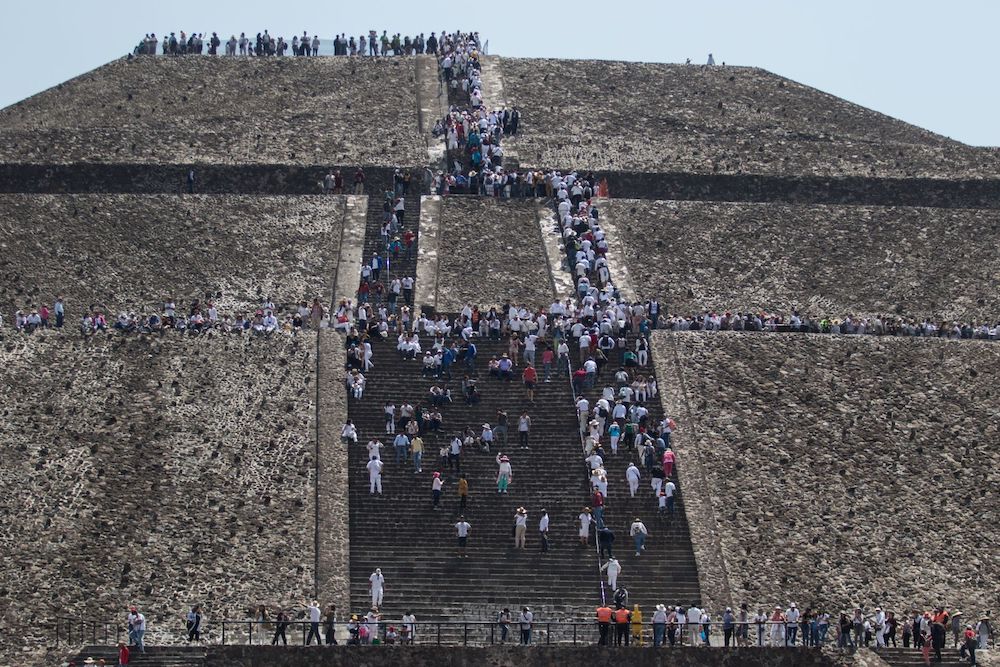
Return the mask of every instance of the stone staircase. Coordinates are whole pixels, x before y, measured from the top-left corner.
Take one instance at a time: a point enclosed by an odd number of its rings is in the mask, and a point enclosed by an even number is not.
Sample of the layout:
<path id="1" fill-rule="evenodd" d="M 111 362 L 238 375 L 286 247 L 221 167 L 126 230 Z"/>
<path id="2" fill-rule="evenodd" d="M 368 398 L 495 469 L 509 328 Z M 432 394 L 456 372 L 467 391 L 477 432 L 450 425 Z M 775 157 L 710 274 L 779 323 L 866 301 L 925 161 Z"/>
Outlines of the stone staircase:
<path id="1" fill-rule="evenodd" d="M 604 522 L 615 532 L 615 554 L 623 568 L 618 581 L 629 589 L 631 603 L 638 603 L 645 614 L 651 614 L 658 602 L 668 605 L 688 605 L 701 602 L 694 554 L 684 508 L 684 497 L 675 466 L 672 480 L 677 486 L 678 495 L 673 520 L 658 514 L 657 503 L 650 486 L 650 476 L 624 442 L 620 444 L 618 456 L 613 456 L 605 439 L 606 458 L 604 463 L 609 483 Z M 599 375 L 594 387 L 583 391 L 592 408 L 600 397 L 605 381 L 613 385 L 613 376 L 621 365 L 614 351 Z M 641 517 L 649 532 L 645 550 L 640 557 L 634 557 L 634 546 L 628 532 L 634 517 Z M 630 497 L 625 471 L 631 461 L 636 462 L 642 474 L 635 498 Z M 663 419 L 661 401 L 657 398 L 646 402 L 651 425 Z M 654 374 L 651 351 L 647 367 L 631 370 L 630 376 Z M 630 335 L 627 342 L 634 349 L 635 337 Z M 571 355 L 577 350 L 571 345 Z M 579 361 L 574 356 L 574 365 Z"/>
<path id="2" fill-rule="evenodd" d="M 129 664 L 138 667 L 199 667 L 206 664 L 206 649 L 201 646 L 146 646 L 146 653 L 141 654 L 132 649 Z M 76 655 L 68 659 L 78 667 L 82 666 L 87 658 L 93 658 L 96 664 L 102 657 L 108 666 L 118 665 L 118 650 L 116 646 L 94 645 L 88 645 Z"/>
<path id="3" fill-rule="evenodd" d="M 879 657 L 892 667 L 921 667 L 925 664 L 921 650 L 912 648 L 892 648 L 888 647 L 875 650 Z M 962 660 L 956 650 L 946 646 L 942 651 L 943 662 L 935 662 L 933 650 L 930 657 L 932 665 L 946 667 L 958 667 L 969 664 L 967 660 Z"/>
<path id="4" fill-rule="evenodd" d="M 399 234 L 401 241 L 404 230 L 409 229 L 415 234 L 413 249 L 410 260 L 406 258 L 405 247 L 397 259 L 390 258 L 389 270 L 382 273 L 382 280 L 387 291 L 392 278 L 409 276 L 416 277 L 417 246 L 419 237 L 420 200 L 423 182 L 423 173 L 416 169 L 410 169 L 412 177 L 408 192 L 404 198 L 404 225 Z M 383 205 L 385 198 L 385 192 L 393 190 L 391 169 L 385 175 L 369 178 L 365 188 L 368 195 L 368 207 L 366 215 L 366 226 L 362 261 L 369 262 L 374 252 L 386 257 L 386 250 L 381 243 L 380 232 L 385 216 Z M 360 266 L 354 269 L 360 271 Z"/>
<path id="5" fill-rule="evenodd" d="M 390 438 L 384 435 L 383 403 L 427 405 L 428 389 L 436 380 L 421 378 L 420 362 L 399 359 L 393 341 L 375 344 L 374 368 L 369 373 L 364 399 L 349 401 L 349 413 L 359 430 L 359 444 L 350 451 L 351 594 L 355 612 L 370 608 L 366 579 L 377 566 L 387 578 L 383 608 L 387 618 L 397 618 L 408 609 L 420 619 L 494 620 L 497 610 L 507 605 L 512 611 L 529 604 L 534 610 L 545 609 L 548 619 L 588 617 L 599 597 L 595 553 L 578 544 L 576 522 L 586 493 L 569 383 L 565 376 L 539 383 L 534 406 L 528 403 L 521 381 L 503 382 L 484 373 L 489 357 L 506 352 L 507 342 L 478 341 L 477 365 L 482 402 L 467 407 L 460 396 L 464 363 L 453 369 L 451 387 L 456 401 L 441 410 L 444 424 L 440 435 L 426 434 L 423 473 L 415 474 L 412 462 L 396 464 Z M 479 432 L 483 422 L 495 425 L 497 408 L 509 413 L 509 447 L 463 453 L 461 465 L 471 488 L 465 516 L 472 527 L 466 559 L 457 558 L 454 524 L 458 515 L 457 474 L 437 464 L 439 447 L 468 425 Z M 370 496 L 364 445 L 373 434 L 384 441 L 383 496 Z M 514 479 L 507 495 L 496 494 L 497 449 L 510 455 Z M 512 533 L 515 509 L 524 505 L 529 513 L 526 551 L 514 551 Z M 530 450 L 519 449 L 515 424 L 523 408 L 532 418 Z M 542 555 L 536 526 L 542 507 L 549 509 L 551 549 Z M 433 511 L 431 504 L 431 473 L 440 469 L 445 483 L 441 510 Z"/>

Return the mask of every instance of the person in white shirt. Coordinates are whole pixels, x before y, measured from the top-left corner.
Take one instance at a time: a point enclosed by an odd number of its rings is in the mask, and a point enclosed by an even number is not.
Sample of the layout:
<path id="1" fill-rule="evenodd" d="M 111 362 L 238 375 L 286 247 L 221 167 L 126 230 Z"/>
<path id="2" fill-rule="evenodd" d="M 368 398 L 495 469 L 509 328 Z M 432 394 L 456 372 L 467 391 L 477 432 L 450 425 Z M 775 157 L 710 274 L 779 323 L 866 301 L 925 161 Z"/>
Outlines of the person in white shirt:
<path id="1" fill-rule="evenodd" d="M 382 493 L 382 483 L 381 474 L 383 466 L 382 462 L 379 459 L 372 457 L 366 466 L 369 472 L 370 484 L 370 494 L 373 495 L 377 492 L 380 496 Z"/>
<path id="2" fill-rule="evenodd" d="M 630 497 L 634 498 L 639 486 L 640 476 L 640 471 L 633 461 L 629 465 L 626 471 L 626 476 L 629 486 Z"/>
<path id="3" fill-rule="evenodd" d="M 526 537 L 527 513 L 524 507 L 519 507 L 516 511 L 514 519 L 515 520 L 514 529 L 514 548 L 526 549 Z"/>
<path id="4" fill-rule="evenodd" d="M 638 557 L 645 548 L 644 544 L 648 533 L 647 529 L 639 517 L 636 517 L 630 527 L 630 535 L 633 539 L 635 544 L 635 555 Z"/>
<path id="5" fill-rule="evenodd" d="M 464 516 L 459 516 L 458 521 L 455 525 L 458 543 L 458 557 L 463 558 L 467 557 L 466 552 L 466 548 L 467 540 L 471 526 L 465 519 Z"/>
<path id="6" fill-rule="evenodd" d="M 530 608 L 525 606 L 522 611 L 519 618 L 519 622 L 521 634 L 521 644 L 526 645 L 530 644 L 533 621 L 533 614 L 530 610 Z"/>
<path id="7" fill-rule="evenodd" d="M 314 635 L 318 646 L 322 644 L 319 627 L 321 616 L 321 610 L 318 601 L 314 600 L 307 606 L 307 611 L 310 623 L 310 627 L 307 638 L 306 645 L 310 644 Z"/>
<path id="8" fill-rule="evenodd" d="M 342 428 L 341 439 L 344 444 L 357 444 L 357 430 L 351 420 L 347 420 Z"/>
<path id="9" fill-rule="evenodd" d="M 702 611 L 694 603 L 687 609 L 687 624 L 689 625 L 691 646 L 697 646 L 700 632 L 699 627 Z"/>
<path id="10" fill-rule="evenodd" d="M 380 568 L 376 568 L 373 573 L 369 576 L 369 590 L 371 595 L 372 605 L 373 608 L 381 607 L 383 602 L 384 582 L 384 577 Z"/>
<path id="11" fill-rule="evenodd" d="M 402 617 L 402 625 L 404 630 L 404 634 L 402 640 L 402 644 L 411 644 L 414 642 L 415 634 L 415 626 L 416 620 L 414 615 L 410 611 L 406 611 Z"/>
<path id="12" fill-rule="evenodd" d="M 602 571 L 607 571 L 607 580 L 611 591 L 617 590 L 617 579 L 622 569 L 621 565 L 616 558 L 610 557 L 608 561 L 600 567 Z"/>
<path id="13" fill-rule="evenodd" d="M 593 520 L 590 508 L 583 508 L 578 518 L 579 522 L 579 537 L 581 545 L 586 546 L 589 538 L 589 534 L 590 526 Z"/>
<path id="14" fill-rule="evenodd" d="M 547 552 L 549 548 L 548 534 L 549 528 L 549 518 L 546 510 L 542 509 L 538 527 L 540 536 L 540 548 L 543 553 Z"/>

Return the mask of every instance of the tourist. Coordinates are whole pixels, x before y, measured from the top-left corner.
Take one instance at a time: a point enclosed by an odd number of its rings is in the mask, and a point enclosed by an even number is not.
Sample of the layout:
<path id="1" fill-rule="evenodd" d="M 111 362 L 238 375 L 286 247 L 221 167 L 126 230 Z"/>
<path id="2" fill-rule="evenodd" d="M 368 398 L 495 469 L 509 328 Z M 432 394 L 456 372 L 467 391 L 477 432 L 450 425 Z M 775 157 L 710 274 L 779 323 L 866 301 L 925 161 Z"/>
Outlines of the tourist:
<path id="1" fill-rule="evenodd" d="M 437 511 L 440 507 L 440 501 L 444 482 L 441 477 L 441 472 L 435 471 L 432 475 L 432 509 Z"/>
<path id="2" fill-rule="evenodd" d="M 130 651 L 125 642 L 119 641 L 117 645 L 118 651 L 118 663 L 119 667 L 127 666 L 130 661 Z"/>
<path id="3" fill-rule="evenodd" d="M 630 611 L 624 607 L 620 607 L 614 611 L 613 615 L 615 622 L 615 646 L 621 646 L 623 645 L 628 646 L 630 642 L 628 628 L 631 615 Z"/>
<path id="4" fill-rule="evenodd" d="M 549 530 L 549 519 L 547 511 L 543 508 L 541 511 L 541 516 L 538 527 L 540 538 L 540 549 L 543 554 L 549 551 L 549 540 L 548 536 Z"/>
<path id="5" fill-rule="evenodd" d="M 472 526 L 466 521 L 464 515 L 460 515 L 455 525 L 458 544 L 458 558 L 467 558 L 466 550 L 468 536 Z"/>
<path id="6" fill-rule="evenodd" d="M 645 550 L 645 542 L 648 532 L 646 527 L 639 517 L 636 517 L 630 527 L 630 536 L 633 538 L 635 546 L 635 555 L 636 557 L 640 556 L 641 552 Z"/>
<path id="7" fill-rule="evenodd" d="M 585 506 L 578 517 L 579 527 L 578 535 L 581 546 L 587 546 L 589 539 L 590 526 L 593 520 L 591 514 L 591 509 Z"/>
<path id="8" fill-rule="evenodd" d="M 526 549 L 526 537 L 527 513 L 524 507 L 518 507 L 514 517 L 514 549 Z"/>
<path id="9" fill-rule="evenodd" d="M 411 611 L 407 610 L 402 617 L 402 643 L 411 645 L 415 642 L 416 620 Z"/>
<path id="10" fill-rule="evenodd" d="M 617 559 L 610 555 L 608 561 L 601 566 L 600 571 L 607 571 L 607 582 L 610 590 L 614 591 L 617 587 L 617 579 L 622 569 L 620 564 Z"/>
<path id="11" fill-rule="evenodd" d="M 633 461 L 631 462 L 626 470 L 626 477 L 629 487 L 630 497 L 634 498 L 639 486 L 640 476 L 640 471 Z"/>
<path id="12" fill-rule="evenodd" d="M 187 636 L 188 642 L 195 641 L 200 641 L 200 631 L 202 619 L 202 616 L 200 612 L 200 605 L 194 605 L 188 613 L 186 618 Z"/>
<path id="13" fill-rule="evenodd" d="M 500 644 L 506 643 L 508 637 L 510 624 L 512 619 L 510 610 L 508 608 L 504 608 L 497 614 L 497 621 L 500 631 Z"/>
<path id="14" fill-rule="evenodd" d="M 509 458 L 501 453 L 497 453 L 496 460 L 498 467 L 497 480 L 497 494 L 507 494 L 509 485 L 512 480 L 512 469 Z"/>
<path id="15" fill-rule="evenodd" d="M 521 449 L 529 449 L 529 436 L 531 423 L 531 419 L 526 410 L 520 416 L 518 420 L 518 429 L 519 441 Z"/>
<path id="16" fill-rule="evenodd" d="M 537 372 L 533 365 L 529 363 L 522 373 L 522 379 L 526 389 L 528 402 L 533 403 L 535 402 L 534 397 L 535 389 L 537 382 Z"/>
<path id="17" fill-rule="evenodd" d="M 639 604 L 635 604 L 631 612 L 631 634 L 632 640 L 636 642 L 639 646 L 643 646 L 642 626 L 643 616 Z"/>
<path id="18" fill-rule="evenodd" d="M 369 461 L 366 467 L 369 473 L 370 485 L 370 495 L 382 495 L 382 476 L 383 464 L 381 460 L 373 456 Z"/>
<path id="19" fill-rule="evenodd" d="M 384 591 L 384 576 L 380 568 L 376 568 L 368 579 L 368 586 L 371 597 L 371 603 L 373 608 L 378 608 L 382 606 L 383 595 Z"/>
<path id="20" fill-rule="evenodd" d="M 144 637 L 146 630 L 146 620 L 143 614 L 139 612 L 137 606 L 131 605 L 129 608 L 129 613 L 127 617 L 127 625 L 129 633 L 130 645 L 134 646 L 138 649 L 139 653 L 145 654 Z"/>
<path id="21" fill-rule="evenodd" d="M 529 645 L 531 641 L 532 628 L 533 624 L 533 614 L 528 606 L 523 607 L 523 608 L 519 618 L 519 622 L 522 645 Z"/>
<path id="22" fill-rule="evenodd" d="M 326 645 L 337 645 L 338 643 L 336 639 L 336 605 L 330 604 L 327 610 L 324 619 L 324 623 L 325 641 Z"/>
<path id="23" fill-rule="evenodd" d="M 307 637 L 305 644 L 308 646 L 315 636 L 317 645 L 322 644 L 319 628 L 321 617 L 321 610 L 318 601 L 314 600 L 307 606 L 307 614 L 310 625 Z"/>
<path id="24" fill-rule="evenodd" d="M 288 616 L 283 609 L 279 609 L 277 614 L 274 617 L 274 638 L 271 639 L 271 646 L 278 646 L 278 639 L 280 638 L 283 646 L 288 646 L 288 637 L 285 636 L 285 630 L 287 630 L 289 621 Z"/>

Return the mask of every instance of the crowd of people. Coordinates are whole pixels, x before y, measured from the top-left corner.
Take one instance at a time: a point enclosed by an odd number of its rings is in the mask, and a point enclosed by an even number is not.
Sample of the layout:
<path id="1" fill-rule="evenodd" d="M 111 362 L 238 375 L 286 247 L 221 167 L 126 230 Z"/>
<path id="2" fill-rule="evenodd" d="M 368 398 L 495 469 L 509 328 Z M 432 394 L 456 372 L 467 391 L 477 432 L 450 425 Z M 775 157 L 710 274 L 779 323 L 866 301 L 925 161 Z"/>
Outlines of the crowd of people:
<path id="1" fill-rule="evenodd" d="M 211 334 L 271 335 L 278 332 L 294 333 L 304 329 L 317 329 L 330 325 L 328 308 L 316 297 L 311 302 L 304 300 L 296 304 L 276 304 L 266 296 L 254 310 L 240 310 L 230 313 L 221 312 L 212 299 L 193 299 L 188 303 L 165 300 L 157 311 L 138 314 L 133 310 L 122 311 L 116 316 L 109 316 L 103 306 L 94 304 L 87 306 L 80 318 L 77 330 L 86 337 L 105 332 L 159 334 L 174 332 L 192 336 Z M 46 329 L 61 330 L 65 327 L 66 303 L 62 296 L 57 296 L 52 307 L 45 302 L 38 308 L 19 310 L 14 314 L 13 329 L 27 335 Z M 342 316 L 345 308 L 337 308 L 335 316 Z M 4 320 L 0 315 L 0 330 Z"/>
<path id="2" fill-rule="evenodd" d="M 301 36 L 294 35 L 289 43 L 283 36 L 275 37 L 266 29 L 250 37 L 244 31 L 237 37 L 234 33 L 227 39 L 214 32 L 207 39 L 204 33 L 164 32 L 160 38 L 154 33 L 145 34 L 133 50 L 133 55 L 168 55 L 173 56 L 188 55 L 263 56 L 319 56 L 324 41 L 317 34 L 304 31 Z M 434 54 L 453 44 L 457 34 L 441 31 L 440 38 L 435 31 L 426 38 L 423 32 L 412 36 L 395 33 L 391 35 L 384 29 L 380 36 L 376 30 L 369 30 L 367 34 L 361 34 L 356 38 L 345 33 L 335 34 L 332 40 L 332 56 L 386 57 Z M 472 33 L 477 41 L 479 33 Z"/>

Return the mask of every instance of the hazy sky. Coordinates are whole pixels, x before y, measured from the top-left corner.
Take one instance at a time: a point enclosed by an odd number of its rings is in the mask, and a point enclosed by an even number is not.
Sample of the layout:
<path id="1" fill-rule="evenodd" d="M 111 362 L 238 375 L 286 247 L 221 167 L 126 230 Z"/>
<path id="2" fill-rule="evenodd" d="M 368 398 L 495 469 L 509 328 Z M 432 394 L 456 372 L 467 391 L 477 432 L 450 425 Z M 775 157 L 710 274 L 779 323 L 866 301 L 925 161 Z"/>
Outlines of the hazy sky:
<path id="1" fill-rule="evenodd" d="M 760 67 L 953 138 L 975 145 L 1000 145 L 1000 132 L 995 121 L 999 97 L 996 80 L 1000 4 L 997 0 L 940 2 L 920 0 L 794 0 L 637 1 L 513 2 L 421 2 L 392 0 L 352 3 L 344 1 L 182 0 L 139 2 L 132 0 L 3 0 L 6 60 L 0 71 L 0 107 L 8 105 L 129 52 L 145 32 L 181 31 L 255 34 L 263 29 L 288 38 L 305 30 L 328 39 L 340 32 L 357 35 L 372 29 L 409 34 L 478 29 L 493 53 L 507 56 L 614 59 L 661 62 L 703 61 L 711 51 L 719 62 Z M 469 16 L 469 22 L 435 18 Z"/>

